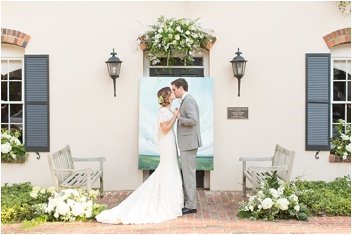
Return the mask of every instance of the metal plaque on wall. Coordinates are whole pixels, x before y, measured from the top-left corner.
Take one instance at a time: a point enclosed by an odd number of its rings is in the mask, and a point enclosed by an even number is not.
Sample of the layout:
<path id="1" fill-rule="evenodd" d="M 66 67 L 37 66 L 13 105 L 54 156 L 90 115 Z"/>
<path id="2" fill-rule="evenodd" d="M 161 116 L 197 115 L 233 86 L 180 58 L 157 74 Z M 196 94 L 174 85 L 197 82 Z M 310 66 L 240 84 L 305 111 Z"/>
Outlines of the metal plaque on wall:
<path id="1" fill-rule="evenodd" d="M 227 110 L 227 118 L 230 119 L 248 119 L 248 107 L 228 107 Z"/>

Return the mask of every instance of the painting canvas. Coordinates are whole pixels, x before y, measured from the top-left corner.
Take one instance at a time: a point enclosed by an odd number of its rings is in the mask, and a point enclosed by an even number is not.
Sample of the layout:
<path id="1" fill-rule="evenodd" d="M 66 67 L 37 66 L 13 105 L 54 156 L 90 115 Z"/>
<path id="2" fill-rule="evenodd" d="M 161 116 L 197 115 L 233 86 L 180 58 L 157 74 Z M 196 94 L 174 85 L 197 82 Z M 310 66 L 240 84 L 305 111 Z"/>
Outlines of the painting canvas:
<path id="1" fill-rule="evenodd" d="M 178 78 L 172 77 L 142 77 L 140 81 L 139 114 L 139 154 L 138 169 L 149 170 L 154 170 L 157 166 L 159 162 L 159 155 L 157 145 L 157 117 L 160 106 L 157 101 L 157 91 L 166 86 L 171 87 L 171 82 Z M 213 170 L 213 116 L 213 78 L 207 77 L 186 77 L 189 87 L 188 91 L 197 101 L 200 112 L 200 125 L 202 142 L 203 146 L 198 149 L 197 158 L 197 170 Z M 173 109 L 180 106 L 180 99 L 176 99 L 173 103 L 171 109 Z M 177 128 L 175 124 L 174 128 L 175 134 Z"/>

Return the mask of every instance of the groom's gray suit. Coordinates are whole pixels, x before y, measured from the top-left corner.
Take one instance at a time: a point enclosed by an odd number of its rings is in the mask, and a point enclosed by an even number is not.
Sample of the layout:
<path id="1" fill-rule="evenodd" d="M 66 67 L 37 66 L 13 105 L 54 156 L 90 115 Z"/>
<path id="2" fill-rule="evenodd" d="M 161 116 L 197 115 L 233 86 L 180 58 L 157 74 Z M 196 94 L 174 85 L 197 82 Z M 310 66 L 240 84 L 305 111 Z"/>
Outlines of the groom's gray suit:
<path id="1" fill-rule="evenodd" d="M 181 156 L 181 164 L 183 179 L 183 183 L 185 195 L 185 207 L 189 209 L 196 209 L 197 198 L 196 191 L 196 157 L 198 148 L 202 146 L 201 136 L 200 132 L 199 113 L 199 109 L 196 101 L 191 95 L 187 94 L 182 101 L 179 109 L 180 113 L 180 116 L 177 123 L 177 134 L 178 146 L 180 150 Z"/>

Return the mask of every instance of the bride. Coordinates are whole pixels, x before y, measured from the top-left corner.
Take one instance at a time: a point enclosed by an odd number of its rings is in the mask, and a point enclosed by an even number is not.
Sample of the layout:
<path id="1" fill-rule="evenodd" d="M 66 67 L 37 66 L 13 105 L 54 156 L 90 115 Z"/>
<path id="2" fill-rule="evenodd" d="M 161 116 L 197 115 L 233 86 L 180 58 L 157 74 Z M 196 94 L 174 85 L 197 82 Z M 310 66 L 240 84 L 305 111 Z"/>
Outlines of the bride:
<path id="1" fill-rule="evenodd" d="M 158 115 L 158 147 L 160 155 L 160 163 L 156 169 L 145 182 L 136 189 L 131 195 L 118 205 L 112 209 L 103 211 L 95 217 L 98 222 L 114 224 L 134 224 L 157 223 L 171 219 L 175 219 L 182 214 L 182 209 L 184 205 L 181 175 L 178 163 L 175 135 L 173 130 L 173 126 L 176 120 L 178 111 L 177 109 L 172 112 L 170 108 L 172 102 L 176 97 L 169 87 L 164 87 L 157 92 L 158 101 L 161 106 Z"/>

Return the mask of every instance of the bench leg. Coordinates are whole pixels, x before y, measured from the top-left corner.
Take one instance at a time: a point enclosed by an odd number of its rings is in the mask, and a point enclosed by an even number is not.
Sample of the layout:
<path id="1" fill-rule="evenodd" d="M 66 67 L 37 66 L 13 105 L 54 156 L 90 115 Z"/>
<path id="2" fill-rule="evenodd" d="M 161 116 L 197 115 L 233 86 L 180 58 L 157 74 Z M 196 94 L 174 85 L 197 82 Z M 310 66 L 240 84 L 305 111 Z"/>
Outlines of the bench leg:
<path id="1" fill-rule="evenodd" d="M 242 177 L 242 193 L 243 195 L 241 196 L 246 197 L 246 177 L 245 173 L 246 169 L 246 162 L 244 161 L 243 160 L 242 171 L 243 169 L 242 174 L 243 174 Z"/>
<path id="2" fill-rule="evenodd" d="M 101 176 L 100 179 L 100 197 L 103 197 L 103 176 Z"/>

